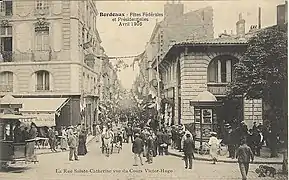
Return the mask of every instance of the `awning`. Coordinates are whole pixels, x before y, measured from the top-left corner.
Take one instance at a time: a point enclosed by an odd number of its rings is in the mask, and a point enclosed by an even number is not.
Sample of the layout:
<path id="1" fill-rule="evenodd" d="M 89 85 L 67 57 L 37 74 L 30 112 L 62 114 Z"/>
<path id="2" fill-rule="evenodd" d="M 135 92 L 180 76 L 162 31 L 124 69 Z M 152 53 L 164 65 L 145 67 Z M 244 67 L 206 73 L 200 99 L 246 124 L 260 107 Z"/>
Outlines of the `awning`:
<path id="1" fill-rule="evenodd" d="M 33 119 L 29 122 L 34 122 L 38 127 L 49 126 L 47 127 L 56 126 L 55 119 L 56 114 L 58 116 L 61 109 L 69 100 L 68 98 L 18 98 L 21 103 L 22 103 L 22 107 L 19 111 L 24 115 L 35 117 L 35 119 Z"/>
<path id="2" fill-rule="evenodd" d="M 17 98 L 22 104 L 23 107 L 20 110 L 20 112 L 52 112 L 54 113 L 61 109 L 68 101 L 68 98 Z"/>

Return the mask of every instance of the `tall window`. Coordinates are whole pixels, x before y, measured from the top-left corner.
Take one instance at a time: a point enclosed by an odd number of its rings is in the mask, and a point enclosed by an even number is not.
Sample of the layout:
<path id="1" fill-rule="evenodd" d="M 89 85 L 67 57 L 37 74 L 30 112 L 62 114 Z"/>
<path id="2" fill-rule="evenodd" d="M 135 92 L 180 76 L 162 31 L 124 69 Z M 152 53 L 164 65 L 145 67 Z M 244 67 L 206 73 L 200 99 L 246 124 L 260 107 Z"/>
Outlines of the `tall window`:
<path id="1" fill-rule="evenodd" d="M 39 31 L 37 31 L 36 34 L 36 50 L 39 51 L 48 51 L 49 49 L 49 30 L 45 29 L 47 30 Z"/>
<path id="2" fill-rule="evenodd" d="M 208 67 L 208 82 L 219 83 L 224 83 L 231 82 L 234 78 L 234 66 L 237 61 L 235 58 L 231 57 L 228 57 L 224 56 L 226 57 L 221 57 L 217 59 L 212 60 Z"/>
<path id="3" fill-rule="evenodd" d="M 0 91 L 3 92 L 9 92 L 13 91 L 13 73 L 11 72 L 2 72 L 0 75 Z"/>
<path id="4" fill-rule="evenodd" d="M 13 13 L 12 8 L 13 10 L 12 5 L 12 0 L 7 0 L 5 1 L 1 1 L 0 4 L 0 15 L 5 16 L 11 16 L 13 15 L 12 11 Z"/>
<path id="5" fill-rule="evenodd" d="M 2 26 L 4 27 L 0 27 L 0 45 L 1 49 L 0 49 L 4 62 L 11 62 L 12 60 L 12 41 L 13 43 L 12 36 L 12 27 L 10 26 Z"/>
<path id="6" fill-rule="evenodd" d="M 48 1 L 46 0 L 37 0 L 36 3 L 36 9 L 39 10 L 47 10 L 48 8 Z"/>
<path id="7" fill-rule="evenodd" d="M 49 72 L 45 71 L 38 71 L 36 74 L 36 90 L 41 91 L 46 90 L 50 90 L 50 83 Z"/>

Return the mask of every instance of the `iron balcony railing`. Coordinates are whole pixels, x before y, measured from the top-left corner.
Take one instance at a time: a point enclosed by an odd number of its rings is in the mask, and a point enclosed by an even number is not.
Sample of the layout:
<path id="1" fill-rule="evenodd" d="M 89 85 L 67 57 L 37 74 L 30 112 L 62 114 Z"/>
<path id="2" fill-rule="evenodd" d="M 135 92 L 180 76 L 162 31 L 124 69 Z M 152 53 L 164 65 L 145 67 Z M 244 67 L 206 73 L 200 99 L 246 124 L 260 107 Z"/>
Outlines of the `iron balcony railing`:
<path id="1" fill-rule="evenodd" d="M 36 84 L 36 91 L 49 91 L 49 85 L 38 84 L 37 86 Z"/>
<path id="2" fill-rule="evenodd" d="M 12 92 L 13 90 L 13 85 L 7 84 L 9 85 L 0 85 L 0 92 Z"/>
<path id="3" fill-rule="evenodd" d="M 22 62 L 39 61 L 51 61 L 53 58 L 54 53 L 52 51 L 46 50 L 48 51 L 42 51 L 24 52 L 25 53 L 19 52 L 5 51 L 1 53 L 0 51 L 0 63 L 7 62 Z"/>

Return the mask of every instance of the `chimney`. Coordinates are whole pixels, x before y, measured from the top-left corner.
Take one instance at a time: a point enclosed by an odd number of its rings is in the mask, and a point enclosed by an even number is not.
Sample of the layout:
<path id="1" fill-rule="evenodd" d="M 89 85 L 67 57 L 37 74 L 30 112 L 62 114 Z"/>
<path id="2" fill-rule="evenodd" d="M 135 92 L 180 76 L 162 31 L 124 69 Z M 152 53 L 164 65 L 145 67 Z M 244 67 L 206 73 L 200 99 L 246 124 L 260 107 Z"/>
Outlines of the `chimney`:
<path id="1" fill-rule="evenodd" d="M 237 36 L 242 37 L 246 36 L 245 35 L 245 21 L 242 17 L 242 14 L 240 13 L 239 15 L 239 19 L 236 24 L 236 30 Z"/>
<path id="2" fill-rule="evenodd" d="M 258 10 L 258 29 L 261 29 L 261 7 L 259 7 Z"/>
<path id="3" fill-rule="evenodd" d="M 287 7 L 287 1 L 285 1 L 285 4 L 281 4 L 277 6 L 277 24 L 280 25 L 287 23 L 287 17 L 288 19 L 287 15 L 288 17 L 287 12 L 288 14 L 287 10 L 288 12 Z"/>
<path id="4" fill-rule="evenodd" d="M 169 23 L 171 21 L 174 19 L 178 18 L 182 16 L 183 16 L 184 12 L 184 4 L 180 3 L 180 0 L 178 4 L 174 3 L 174 2 L 173 0 L 170 4 L 168 0 L 167 4 L 164 5 L 164 20 Z"/>

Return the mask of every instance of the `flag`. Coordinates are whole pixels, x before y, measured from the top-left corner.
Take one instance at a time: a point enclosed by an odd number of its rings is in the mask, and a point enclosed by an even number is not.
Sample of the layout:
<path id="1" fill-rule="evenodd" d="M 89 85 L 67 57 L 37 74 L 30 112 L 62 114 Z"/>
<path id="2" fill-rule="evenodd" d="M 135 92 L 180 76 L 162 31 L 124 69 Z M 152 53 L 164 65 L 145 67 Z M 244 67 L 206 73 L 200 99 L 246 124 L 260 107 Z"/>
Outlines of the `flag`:
<path id="1" fill-rule="evenodd" d="M 141 58 L 141 56 L 146 52 L 144 52 L 140 54 L 135 57 L 132 64 L 131 63 L 131 67 L 133 68 L 134 71 L 134 68 L 135 62 L 139 62 Z"/>
<path id="2" fill-rule="evenodd" d="M 92 41 L 92 36 L 88 42 L 82 44 L 82 46 L 84 49 L 88 49 L 89 48 Z"/>

